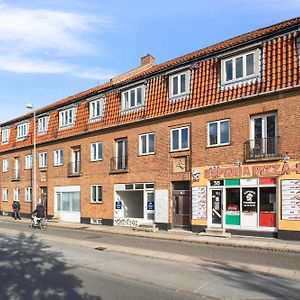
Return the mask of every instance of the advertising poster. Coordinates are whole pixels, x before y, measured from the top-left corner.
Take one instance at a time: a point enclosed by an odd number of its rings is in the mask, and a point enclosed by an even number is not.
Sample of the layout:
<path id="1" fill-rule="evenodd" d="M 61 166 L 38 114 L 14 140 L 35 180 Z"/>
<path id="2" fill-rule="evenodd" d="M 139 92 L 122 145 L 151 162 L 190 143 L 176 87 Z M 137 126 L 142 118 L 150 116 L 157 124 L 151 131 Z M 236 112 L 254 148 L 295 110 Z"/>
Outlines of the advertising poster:
<path id="1" fill-rule="evenodd" d="M 287 180 L 282 180 L 281 183 L 281 204 L 282 220 L 300 220 L 300 180 L 294 179 L 291 179 Z"/>
<path id="2" fill-rule="evenodd" d="M 192 218 L 195 219 L 201 219 L 206 220 L 207 216 L 207 187 L 205 186 L 200 186 L 196 187 L 193 187 L 192 190 Z"/>

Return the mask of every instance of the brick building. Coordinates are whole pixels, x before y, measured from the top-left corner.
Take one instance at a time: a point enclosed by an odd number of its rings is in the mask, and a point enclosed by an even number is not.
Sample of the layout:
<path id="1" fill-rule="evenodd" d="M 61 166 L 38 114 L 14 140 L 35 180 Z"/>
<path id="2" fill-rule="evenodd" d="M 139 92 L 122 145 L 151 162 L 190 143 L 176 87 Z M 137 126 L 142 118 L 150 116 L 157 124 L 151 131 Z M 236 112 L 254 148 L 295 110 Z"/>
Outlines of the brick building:
<path id="1" fill-rule="evenodd" d="M 22 215 L 29 215 L 33 208 L 34 157 L 36 157 L 37 197 L 44 202 L 49 216 L 54 216 L 66 221 L 98 224 L 136 226 L 143 224 L 153 224 L 162 229 L 178 227 L 199 232 L 207 228 L 218 228 L 237 233 L 299 239 L 300 235 L 300 66 L 300 18 L 296 18 L 233 38 L 158 65 L 150 54 L 142 58 L 140 67 L 112 79 L 106 83 L 44 107 L 35 111 L 36 123 L 33 112 L 1 124 L 0 160 L 1 164 L 0 210 L 2 214 L 10 213 L 13 200 L 21 201 Z M 36 156 L 33 151 L 34 137 L 36 127 Z"/>

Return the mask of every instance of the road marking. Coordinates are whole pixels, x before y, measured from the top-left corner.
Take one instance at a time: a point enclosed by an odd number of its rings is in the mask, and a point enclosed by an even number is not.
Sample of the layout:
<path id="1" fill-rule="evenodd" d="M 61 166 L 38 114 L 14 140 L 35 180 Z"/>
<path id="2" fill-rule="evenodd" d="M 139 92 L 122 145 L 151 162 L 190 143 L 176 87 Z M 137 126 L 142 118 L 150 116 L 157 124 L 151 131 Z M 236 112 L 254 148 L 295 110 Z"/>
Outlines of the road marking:
<path id="1" fill-rule="evenodd" d="M 206 283 L 193 291 L 195 293 L 196 293 L 202 289 L 213 283 L 217 281 L 219 279 L 216 279 L 212 280 Z"/>

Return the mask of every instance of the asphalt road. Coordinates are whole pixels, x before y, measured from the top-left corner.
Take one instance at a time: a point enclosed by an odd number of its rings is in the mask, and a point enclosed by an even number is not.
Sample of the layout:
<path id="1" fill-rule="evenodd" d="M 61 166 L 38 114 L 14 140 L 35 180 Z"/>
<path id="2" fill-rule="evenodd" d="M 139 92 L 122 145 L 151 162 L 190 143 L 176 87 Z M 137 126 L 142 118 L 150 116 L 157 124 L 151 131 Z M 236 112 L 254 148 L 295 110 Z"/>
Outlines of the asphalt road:
<path id="1" fill-rule="evenodd" d="M 102 243 L 144 249 L 166 252 L 180 254 L 193 257 L 200 258 L 204 260 L 224 263 L 229 262 L 239 262 L 257 265 L 271 266 L 281 268 L 297 270 L 300 270 L 300 263 L 299 254 L 295 253 L 283 253 L 268 251 L 253 249 L 249 249 L 199 244 L 186 242 L 170 241 L 153 239 L 112 234 L 79 230 L 61 229 L 63 228 L 50 227 L 47 231 L 42 234 L 49 235 Z M 1 222 L 1 226 L 9 228 L 21 230 L 29 232 L 31 231 L 26 223 L 10 222 Z"/>
<path id="2" fill-rule="evenodd" d="M 115 299 L 130 300 L 139 299 L 143 300 L 158 299 L 166 300 L 195 299 L 299 299 L 300 291 L 300 282 L 295 280 L 288 280 L 276 277 L 264 276 L 226 266 L 226 263 L 222 262 L 216 267 L 200 266 L 111 252 L 99 251 L 78 245 L 75 238 L 73 243 L 66 243 L 64 237 L 68 237 L 68 242 L 72 234 L 79 234 L 78 239 L 86 238 L 85 233 L 51 228 L 47 232 L 35 231 L 28 231 L 26 224 L 12 225 L 19 228 L 12 229 L 5 223 L 1 222 L 0 233 L 0 287 L 1 291 L 0 299 L 17 300 L 64 299 L 69 300 L 111 300 Z M 56 235 L 55 241 L 50 239 L 49 235 Z M 173 248 L 178 244 L 172 244 Z"/>

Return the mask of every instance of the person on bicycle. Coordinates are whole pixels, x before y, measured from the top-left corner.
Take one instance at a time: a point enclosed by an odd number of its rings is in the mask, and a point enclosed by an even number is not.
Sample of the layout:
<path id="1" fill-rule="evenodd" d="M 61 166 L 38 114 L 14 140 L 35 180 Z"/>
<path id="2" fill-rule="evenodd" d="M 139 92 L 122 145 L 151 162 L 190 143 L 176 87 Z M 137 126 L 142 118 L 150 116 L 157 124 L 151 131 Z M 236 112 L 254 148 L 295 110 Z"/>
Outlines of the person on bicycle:
<path id="1" fill-rule="evenodd" d="M 33 216 L 34 224 L 36 227 L 38 223 L 41 219 L 46 217 L 45 214 L 45 209 L 41 201 L 39 201 L 37 206 L 35 210 L 33 212 Z"/>

